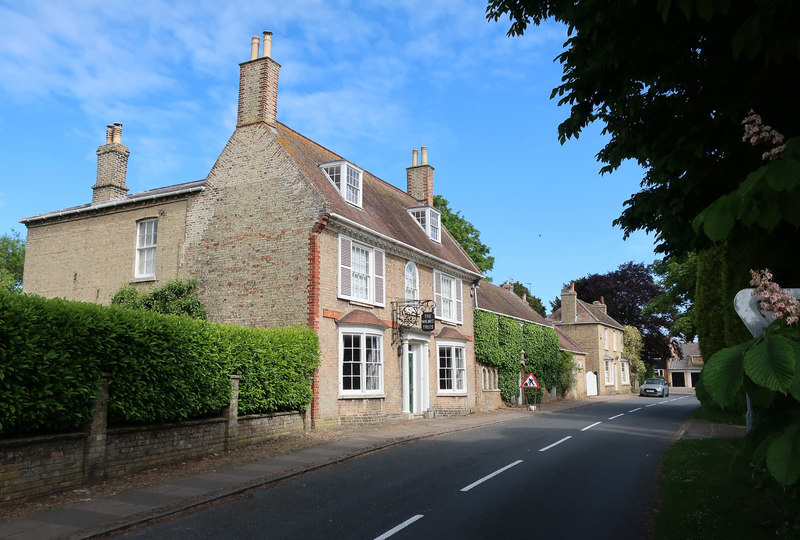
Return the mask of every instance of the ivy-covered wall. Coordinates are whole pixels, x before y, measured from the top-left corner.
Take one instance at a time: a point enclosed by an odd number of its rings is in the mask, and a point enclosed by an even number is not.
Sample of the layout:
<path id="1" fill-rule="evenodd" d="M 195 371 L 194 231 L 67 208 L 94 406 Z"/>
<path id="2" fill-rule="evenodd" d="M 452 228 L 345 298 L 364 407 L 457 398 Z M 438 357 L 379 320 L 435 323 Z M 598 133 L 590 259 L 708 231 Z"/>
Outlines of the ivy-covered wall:
<path id="1" fill-rule="evenodd" d="M 553 329 L 539 325 L 525 322 L 476 309 L 474 316 L 476 358 L 480 363 L 498 368 L 499 374 L 499 385 L 503 399 L 507 402 L 515 402 L 519 393 L 520 360 L 525 351 L 526 371 L 534 373 L 540 385 L 544 388 L 555 388 L 558 383 L 562 364 L 557 335 Z"/>

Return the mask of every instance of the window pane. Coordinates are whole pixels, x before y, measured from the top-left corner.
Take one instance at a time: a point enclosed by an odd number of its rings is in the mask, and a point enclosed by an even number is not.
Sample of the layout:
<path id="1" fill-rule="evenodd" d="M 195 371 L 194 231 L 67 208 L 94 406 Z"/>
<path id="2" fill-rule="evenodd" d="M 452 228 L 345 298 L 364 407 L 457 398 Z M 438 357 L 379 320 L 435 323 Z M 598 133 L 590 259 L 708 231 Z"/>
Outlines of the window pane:
<path id="1" fill-rule="evenodd" d="M 368 250 L 356 245 L 352 245 L 352 280 L 351 282 L 353 298 L 369 301 L 370 297 L 369 291 L 370 289 L 370 263 L 369 259 L 370 253 Z"/>
<path id="2" fill-rule="evenodd" d="M 430 227 L 430 236 L 434 241 L 439 241 L 439 216 L 436 212 L 431 212 Z"/>
<path id="3" fill-rule="evenodd" d="M 418 300 L 418 273 L 416 267 L 413 263 L 409 262 L 406 266 L 405 277 L 405 296 L 406 300 Z"/>
<path id="4" fill-rule="evenodd" d="M 348 166 L 347 169 L 347 187 L 346 200 L 357 205 L 359 204 L 359 197 L 361 186 L 360 172 Z"/>
<path id="5" fill-rule="evenodd" d="M 343 390 L 361 390 L 361 336 L 357 334 L 345 334 L 343 337 L 343 349 L 342 386 Z"/>
<path id="6" fill-rule="evenodd" d="M 341 192 L 341 179 L 340 168 L 339 164 L 334 166 L 323 167 L 323 169 L 337 189 Z"/>
<path id="7" fill-rule="evenodd" d="M 451 320 L 454 318 L 453 294 L 454 279 L 441 274 L 441 292 L 442 312 L 442 316 L 444 319 Z"/>
<path id="8" fill-rule="evenodd" d="M 454 347 L 455 357 L 455 389 L 459 391 L 464 391 L 466 387 L 466 375 L 464 355 L 464 348 Z"/>
<path id="9" fill-rule="evenodd" d="M 366 336 L 366 346 L 365 350 L 366 364 L 366 390 L 371 391 L 377 391 L 381 389 L 382 372 L 381 349 L 381 337 L 377 336 Z"/>
<path id="10" fill-rule="evenodd" d="M 439 349 L 439 389 L 444 390 L 453 390 L 453 376 L 452 371 L 453 365 L 452 348 L 450 347 L 441 346 Z"/>

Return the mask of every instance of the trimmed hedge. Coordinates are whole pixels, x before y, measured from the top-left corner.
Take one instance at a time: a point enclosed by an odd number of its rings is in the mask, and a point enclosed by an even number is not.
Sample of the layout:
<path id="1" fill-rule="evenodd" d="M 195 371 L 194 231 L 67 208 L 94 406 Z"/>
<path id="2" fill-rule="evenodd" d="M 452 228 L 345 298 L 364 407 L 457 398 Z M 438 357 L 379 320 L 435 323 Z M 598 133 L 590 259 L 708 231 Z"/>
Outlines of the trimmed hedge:
<path id="1" fill-rule="evenodd" d="M 261 329 L 221 325 L 193 319 L 76 302 L 0 292 L 0 431 L 3 435 L 74 430 L 89 420 L 98 385 L 104 373 L 110 373 L 109 424 L 161 423 L 216 415 L 229 403 L 230 390 L 229 374 L 241 375 L 239 411 L 243 414 L 306 409 L 311 400 L 311 378 L 319 360 L 318 343 L 315 332 L 307 328 Z"/>

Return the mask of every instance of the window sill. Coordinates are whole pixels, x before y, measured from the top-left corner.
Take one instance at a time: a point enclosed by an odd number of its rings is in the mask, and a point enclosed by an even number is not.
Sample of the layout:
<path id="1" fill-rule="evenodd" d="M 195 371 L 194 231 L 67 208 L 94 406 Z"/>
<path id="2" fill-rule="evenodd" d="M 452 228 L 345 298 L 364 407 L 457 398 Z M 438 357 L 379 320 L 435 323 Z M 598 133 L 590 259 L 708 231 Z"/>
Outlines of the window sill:
<path id="1" fill-rule="evenodd" d="M 149 277 L 135 277 L 130 279 L 128 283 L 137 283 L 156 282 L 158 281 L 156 277 L 155 276 L 151 276 Z"/>
<path id="2" fill-rule="evenodd" d="M 349 304 L 351 305 L 372 309 L 376 307 L 375 305 L 368 303 L 364 301 L 354 300 L 349 300 Z"/>
<path id="3" fill-rule="evenodd" d="M 489 392 L 498 393 L 502 391 L 499 389 L 482 389 L 483 392 Z"/>
<path id="4" fill-rule="evenodd" d="M 438 318 L 436 320 L 443 324 L 450 326 L 457 327 L 459 326 L 459 323 L 455 321 Z"/>
<path id="5" fill-rule="evenodd" d="M 468 395 L 466 392 L 462 393 L 442 393 L 440 392 L 435 395 L 438 397 L 468 397 Z"/>
<path id="6" fill-rule="evenodd" d="M 366 399 L 385 399 L 385 394 L 351 394 L 353 395 L 345 394 L 340 394 L 338 397 L 339 400 L 343 400 Z"/>

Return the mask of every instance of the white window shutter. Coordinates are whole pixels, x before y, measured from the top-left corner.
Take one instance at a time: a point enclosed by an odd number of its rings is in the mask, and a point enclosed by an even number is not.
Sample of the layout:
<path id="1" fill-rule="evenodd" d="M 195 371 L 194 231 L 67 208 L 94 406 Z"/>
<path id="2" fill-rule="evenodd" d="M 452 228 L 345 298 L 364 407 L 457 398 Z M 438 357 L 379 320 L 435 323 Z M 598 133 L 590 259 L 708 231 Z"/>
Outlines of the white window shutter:
<path id="1" fill-rule="evenodd" d="M 459 279 L 455 279 L 455 286 L 456 290 L 455 299 L 455 305 L 457 321 L 459 324 L 463 323 L 463 312 L 462 289 L 462 281 Z"/>
<path id="2" fill-rule="evenodd" d="M 441 294 L 441 274 L 438 270 L 434 270 L 433 279 L 434 294 L 435 310 L 435 315 L 438 319 L 442 317 Z"/>
<path id="3" fill-rule="evenodd" d="M 351 262 L 352 254 L 352 243 L 350 239 L 340 236 L 339 239 L 339 296 L 347 298 L 352 297 L 352 288 L 351 284 L 352 276 Z"/>
<path id="4" fill-rule="evenodd" d="M 375 304 L 383 306 L 385 303 L 385 254 L 383 250 L 374 249 L 374 256 L 375 277 L 374 282 L 374 298 Z"/>

